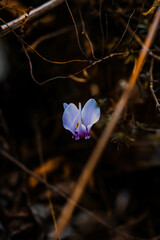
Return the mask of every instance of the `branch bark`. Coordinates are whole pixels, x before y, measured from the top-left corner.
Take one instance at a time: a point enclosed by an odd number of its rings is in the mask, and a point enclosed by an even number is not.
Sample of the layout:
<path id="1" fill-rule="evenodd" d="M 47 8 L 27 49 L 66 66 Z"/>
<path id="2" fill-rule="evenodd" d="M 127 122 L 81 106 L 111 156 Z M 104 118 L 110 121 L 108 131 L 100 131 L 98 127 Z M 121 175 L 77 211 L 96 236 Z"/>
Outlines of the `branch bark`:
<path id="1" fill-rule="evenodd" d="M 26 13 L 22 15 L 18 18 L 6 24 L 1 25 L 0 28 L 0 37 L 2 37 L 6 35 L 11 32 L 10 27 L 13 30 L 15 30 L 21 26 L 26 19 L 30 22 L 31 21 L 46 13 L 50 10 L 64 2 L 64 0 L 51 0 L 47 2 L 36 8 L 32 10 L 28 13 Z M 0 20 L 4 22 L 2 19 Z"/>

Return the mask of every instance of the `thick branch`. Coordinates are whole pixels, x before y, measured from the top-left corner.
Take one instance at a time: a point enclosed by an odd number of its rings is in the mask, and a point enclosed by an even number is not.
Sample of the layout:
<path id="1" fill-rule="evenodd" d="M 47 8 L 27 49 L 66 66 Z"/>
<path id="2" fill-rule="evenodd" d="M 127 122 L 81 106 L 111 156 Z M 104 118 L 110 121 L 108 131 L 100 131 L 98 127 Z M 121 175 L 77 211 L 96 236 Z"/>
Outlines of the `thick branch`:
<path id="1" fill-rule="evenodd" d="M 18 28 L 21 27 L 21 26 L 26 19 L 28 20 L 26 21 L 31 21 L 40 16 L 46 13 L 50 10 L 57 6 L 63 2 L 65 1 L 63 0 L 51 0 L 47 2 L 36 8 L 32 10 L 28 13 L 26 13 L 18 18 L 6 24 L 1 25 L 0 28 L 0 37 L 4 36 L 11 32 L 10 27 L 13 31 L 14 30 Z"/>

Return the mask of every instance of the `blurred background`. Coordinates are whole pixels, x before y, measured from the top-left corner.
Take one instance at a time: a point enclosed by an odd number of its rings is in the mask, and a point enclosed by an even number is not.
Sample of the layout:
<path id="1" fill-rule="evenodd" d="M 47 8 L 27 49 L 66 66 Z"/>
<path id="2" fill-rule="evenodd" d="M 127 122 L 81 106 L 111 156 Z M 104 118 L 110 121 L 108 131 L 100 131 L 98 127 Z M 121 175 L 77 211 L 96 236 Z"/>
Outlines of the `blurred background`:
<path id="1" fill-rule="evenodd" d="M 0 148 L 12 156 L 42 178 L 46 176 L 48 182 L 70 196 L 86 163 L 113 111 L 116 103 L 126 87 L 141 46 L 137 40 L 137 35 L 143 43 L 159 1 L 143 1 L 92 0 L 68 1 L 68 9 L 66 2 L 61 1 L 57 6 L 50 8 L 42 14 L 30 21 L 26 18 L 19 28 L 4 34 L 3 29 L 0 30 Z M 77 207 L 66 229 L 60 239 L 146 239 L 159 238 L 160 210 L 160 134 L 159 113 L 152 95 L 150 87 L 152 58 L 154 62 L 152 73 L 154 81 L 153 86 L 159 99 L 159 58 L 149 55 L 145 64 L 139 76 L 136 87 L 116 128 L 95 170 L 79 203 L 83 210 Z M 49 192 L 49 198 L 47 188 L 19 168 L 1 153 L 0 160 L 0 239 L 32 239 L 36 240 L 41 239 L 49 240 L 53 238 L 53 232 L 54 226 L 49 201 L 51 199 L 57 220 L 66 201 L 57 193 Z M 64 129 L 62 125 L 63 103 L 85 104 L 89 98 L 94 98 L 101 109 L 101 119 L 93 126 L 90 139 L 75 141 L 70 132 Z M 48 1 L 37 0 L 24 1 L 16 0 L 9 1 L 2 0 L 0 4 L 0 17 L 7 23 L 37 8 Z M 160 32 L 158 31 L 151 50 L 158 57 L 160 49 L 159 42 Z M 65 62 L 71 60 L 79 59 L 85 61 L 60 64 L 49 63 L 45 60 Z M 87 210 L 91 211 L 96 217 L 89 215 Z M 33 47 L 43 58 L 30 48 Z M 1 25 L 5 24 L 1 20 Z"/>

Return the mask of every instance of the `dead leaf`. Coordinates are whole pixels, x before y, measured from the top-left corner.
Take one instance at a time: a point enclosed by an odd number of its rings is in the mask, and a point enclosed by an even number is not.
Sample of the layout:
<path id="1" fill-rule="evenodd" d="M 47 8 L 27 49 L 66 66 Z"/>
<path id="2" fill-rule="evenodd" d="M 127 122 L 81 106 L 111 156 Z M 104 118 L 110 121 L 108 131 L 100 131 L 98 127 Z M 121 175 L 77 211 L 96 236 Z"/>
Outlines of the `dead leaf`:
<path id="1" fill-rule="evenodd" d="M 64 156 L 59 156 L 49 159 L 43 164 L 39 167 L 35 169 L 34 173 L 38 174 L 36 175 L 44 176 L 44 175 L 54 171 L 60 166 L 60 164 L 64 158 L 62 157 Z M 38 182 L 35 178 L 31 177 L 29 179 L 29 184 L 31 187 L 35 187 L 38 183 Z"/>
<path id="2" fill-rule="evenodd" d="M 150 9 L 146 12 L 143 12 L 144 17 L 145 16 L 153 14 L 156 8 L 159 6 L 160 0 L 154 0 L 153 4 Z"/>

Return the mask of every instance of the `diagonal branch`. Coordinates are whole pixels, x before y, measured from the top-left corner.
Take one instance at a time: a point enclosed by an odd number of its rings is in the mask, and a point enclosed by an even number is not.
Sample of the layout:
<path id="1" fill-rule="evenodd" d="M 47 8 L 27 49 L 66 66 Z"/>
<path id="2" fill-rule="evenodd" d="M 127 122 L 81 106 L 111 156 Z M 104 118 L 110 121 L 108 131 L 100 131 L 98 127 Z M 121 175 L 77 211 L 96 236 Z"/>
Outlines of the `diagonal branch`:
<path id="1" fill-rule="evenodd" d="M 27 21 L 31 21 L 46 13 L 55 7 L 61 4 L 65 0 L 51 0 L 47 2 L 36 8 L 32 10 L 28 13 L 26 12 L 23 16 L 22 14 L 19 18 L 15 19 L 7 24 L 8 25 L 4 24 L 0 26 L 0 37 L 4 36 L 11 32 L 11 30 L 10 31 L 9 27 L 13 29 L 12 30 L 14 30 L 20 27 L 27 18 Z"/>
<path id="2" fill-rule="evenodd" d="M 143 42 L 140 37 L 136 34 L 136 32 L 132 30 L 132 29 L 124 20 L 124 19 L 119 16 L 119 20 L 123 25 L 126 29 L 126 27 L 127 25 L 127 29 L 135 39 L 141 46 L 142 48 L 143 46 Z M 158 60 L 160 60 L 160 57 L 155 54 L 150 50 L 149 50 L 148 54 Z"/>
<path id="3" fill-rule="evenodd" d="M 55 187 L 50 184 L 44 179 L 43 179 L 38 175 L 33 172 L 33 171 L 28 168 L 22 163 L 12 156 L 7 152 L 4 150 L 0 148 L 0 154 L 11 161 L 12 162 L 26 173 L 34 178 L 39 182 L 49 189 L 53 191 L 53 192 L 58 194 L 64 198 L 66 199 L 68 198 L 66 194 L 62 191 L 56 187 Z"/>
<path id="4" fill-rule="evenodd" d="M 139 57 L 136 63 L 135 64 L 133 71 L 129 80 L 128 86 L 127 88 L 118 102 L 113 113 L 111 117 L 111 119 L 107 124 L 94 149 L 85 167 L 80 176 L 77 184 L 73 193 L 71 197 L 72 201 L 68 199 L 68 201 L 64 207 L 58 220 L 57 223 L 59 234 L 61 234 L 65 228 L 71 217 L 73 212 L 76 205 L 80 199 L 87 184 L 89 179 L 93 172 L 108 142 L 110 137 L 114 130 L 122 113 L 133 90 L 137 80 L 139 74 L 142 69 L 150 47 L 153 41 L 155 34 L 157 30 L 160 18 L 160 5 L 157 10 L 145 41 L 140 52 Z M 56 232 L 54 232 L 54 236 L 56 239 Z"/>

